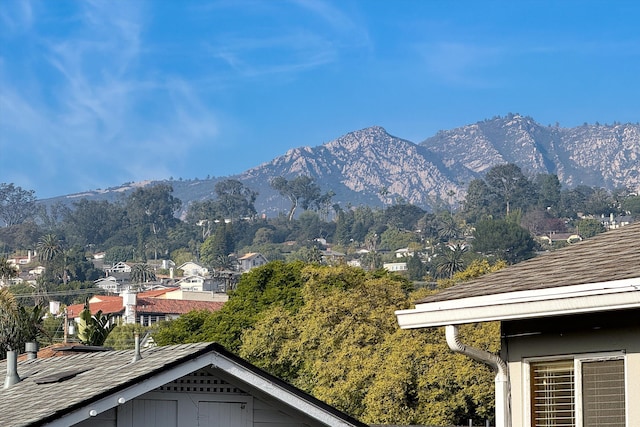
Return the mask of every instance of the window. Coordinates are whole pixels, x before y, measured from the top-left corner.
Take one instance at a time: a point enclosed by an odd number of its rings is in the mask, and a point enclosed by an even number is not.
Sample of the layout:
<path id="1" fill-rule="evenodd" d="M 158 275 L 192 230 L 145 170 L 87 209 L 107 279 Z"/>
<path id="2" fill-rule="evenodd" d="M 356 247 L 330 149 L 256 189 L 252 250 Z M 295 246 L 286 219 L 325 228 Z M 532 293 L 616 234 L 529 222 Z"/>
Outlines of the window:
<path id="1" fill-rule="evenodd" d="M 625 362 L 623 353 L 586 356 L 575 356 L 552 360 L 541 360 L 529 361 L 529 370 L 531 427 L 625 427 Z"/>

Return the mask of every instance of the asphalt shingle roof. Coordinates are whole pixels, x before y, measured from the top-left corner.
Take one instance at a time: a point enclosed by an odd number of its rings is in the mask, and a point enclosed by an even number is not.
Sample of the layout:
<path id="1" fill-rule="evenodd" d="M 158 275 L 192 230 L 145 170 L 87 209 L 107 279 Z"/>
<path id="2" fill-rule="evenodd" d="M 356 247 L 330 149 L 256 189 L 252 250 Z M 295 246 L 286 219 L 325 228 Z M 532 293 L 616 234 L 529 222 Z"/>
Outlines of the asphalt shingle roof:
<path id="1" fill-rule="evenodd" d="M 640 221 L 599 235 L 553 252 L 547 253 L 496 272 L 451 287 L 417 301 L 416 304 L 452 300 L 510 292 L 541 289 L 574 285 L 612 281 L 640 277 Z"/>
<path id="2" fill-rule="evenodd" d="M 195 343 L 151 348 L 142 351 L 142 359 L 132 363 L 134 350 L 93 352 L 66 356 L 37 359 L 18 362 L 18 373 L 22 380 L 6 389 L 0 388 L 0 426 L 5 427 L 40 426 L 77 410 L 84 408 L 101 399 L 142 383 L 146 380 L 184 364 L 205 354 L 216 353 L 232 361 L 238 369 L 248 371 L 264 379 L 269 383 L 305 400 L 314 406 L 343 420 L 349 425 L 360 427 L 367 426 L 323 402 L 258 368 L 245 360 L 231 353 L 217 343 Z M 6 373 L 6 361 L 0 361 L 0 373 Z M 247 383 L 243 385 L 250 389 L 255 385 Z"/>
<path id="3" fill-rule="evenodd" d="M 133 351 L 110 351 L 31 360 L 18 362 L 18 373 L 22 381 L 6 389 L 0 389 L 0 425 L 5 426 L 19 426 L 36 425 L 48 419 L 55 419 L 57 414 L 68 412 L 68 408 L 73 408 L 98 399 L 107 391 L 116 391 L 177 364 L 182 361 L 196 356 L 212 349 L 215 344 L 207 343 L 192 344 L 152 348 L 143 352 L 143 358 L 132 364 Z M 67 372 L 79 372 L 67 381 L 38 384 L 41 380 Z M 0 373 L 6 373 L 6 360 L 0 363 Z"/>

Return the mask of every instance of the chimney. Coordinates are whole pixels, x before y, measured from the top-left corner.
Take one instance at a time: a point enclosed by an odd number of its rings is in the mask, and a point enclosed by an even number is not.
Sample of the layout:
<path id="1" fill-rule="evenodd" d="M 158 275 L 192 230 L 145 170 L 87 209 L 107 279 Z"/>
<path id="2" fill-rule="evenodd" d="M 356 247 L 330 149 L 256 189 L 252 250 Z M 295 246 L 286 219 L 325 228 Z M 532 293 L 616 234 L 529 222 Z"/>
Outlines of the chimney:
<path id="1" fill-rule="evenodd" d="M 17 383 L 21 381 L 20 377 L 18 376 L 17 367 L 17 352 L 14 350 L 8 350 L 7 353 L 7 373 L 4 385 L 4 389 L 6 389 Z"/>
<path id="2" fill-rule="evenodd" d="M 29 342 L 25 343 L 25 351 L 27 355 L 27 360 L 33 360 L 37 358 L 38 347 L 38 343 L 35 341 L 31 342 Z"/>
<path id="3" fill-rule="evenodd" d="M 128 289 L 122 293 L 123 299 L 123 305 L 125 309 L 124 320 L 125 324 L 136 324 L 136 312 L 137 294 L 130 289 Z"/>

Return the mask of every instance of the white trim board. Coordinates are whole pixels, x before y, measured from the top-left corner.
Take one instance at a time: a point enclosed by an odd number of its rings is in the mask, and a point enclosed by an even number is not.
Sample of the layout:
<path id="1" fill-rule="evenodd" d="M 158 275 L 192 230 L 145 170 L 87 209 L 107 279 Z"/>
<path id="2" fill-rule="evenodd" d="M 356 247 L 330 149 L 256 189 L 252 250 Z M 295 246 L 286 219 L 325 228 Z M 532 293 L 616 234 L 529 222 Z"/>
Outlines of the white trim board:
<path id="1" fill-rule="evenodd" d="M 415 309 L 395 311 L 401 329 L 420 328 L 504 320 L 512 320 L 572 314 L 640 308 L 640 277 L 615 281 L 512 292 L 442 301 L 417 304 Z"/>

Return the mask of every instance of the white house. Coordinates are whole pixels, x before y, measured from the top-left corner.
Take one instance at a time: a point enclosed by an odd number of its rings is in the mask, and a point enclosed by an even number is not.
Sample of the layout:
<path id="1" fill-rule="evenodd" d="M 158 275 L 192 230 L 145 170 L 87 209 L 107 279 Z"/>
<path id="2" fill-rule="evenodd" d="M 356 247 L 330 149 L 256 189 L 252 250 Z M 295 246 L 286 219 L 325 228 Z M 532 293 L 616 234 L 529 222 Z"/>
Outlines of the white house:
<path id="1" fill-rule="evenodd" d="M 393 272 L 406 271 L 407 269 L 407 263 L 405 262 L 397 262 L 395 263 L 383 263 L 383 268 L 388 271 Z"/>
<path id="2" fill-rule="evenodd" d="M 445 326 L 447 341 L 451 349 L 488 365 L 496 372 L 496 427 L 575 426 L 579 427 L 611 425 L 625 427 L 640 426 L 640 336 L 640 223 L 626 226 L 471 281 L 453 286 L 416 302 L 415 308 L 396 312 L 400 327 L 406 329 Z M 458 325 L 494 321 L 501 322 L 502 349 L 499 355 L 470 347 L 461 341 L 457 333 Z"/>
<path id="3" fill-rule="evenodd" d="M 213 343 L 191 344 L 150 348 L 139 353 L 133 351 L 104 351 L 23 361 L 9 365 L 22 380 L 0 390 L 0 415 L 3 426 L 94 427 L 181 427 L 204 426 L 231 427 L 318 427 L 322 426 L 351 427 L 366 427 L 366 425 L 271 375 Z M 0 362 L 1 372 L 7 372 L 7 362 Z"/>
<path id="4" fill-rule="evenodd" d="M 182 264 L 177 268 L 183 271 L 183 276 L 206 276 L 208 273 L 208 269 L 194 262 L 190 261 Z"/>
<path id="5" fill-rule="evenodd" d="M 256 267 L 259 267 L 269 262 L 262 254 L 258 253 L 248 253 L 238 259 L 240 270 L 243 272 L 247 272 Z"/>

